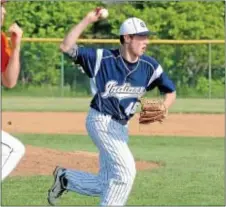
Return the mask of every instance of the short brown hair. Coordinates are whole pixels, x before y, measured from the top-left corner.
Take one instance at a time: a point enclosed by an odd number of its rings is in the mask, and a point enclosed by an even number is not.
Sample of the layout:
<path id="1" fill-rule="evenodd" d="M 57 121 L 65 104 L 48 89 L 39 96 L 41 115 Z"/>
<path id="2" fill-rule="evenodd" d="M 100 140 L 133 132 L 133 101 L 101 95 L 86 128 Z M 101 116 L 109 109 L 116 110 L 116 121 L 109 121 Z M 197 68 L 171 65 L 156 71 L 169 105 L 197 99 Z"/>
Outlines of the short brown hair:
<path id="1" fill-rule="evenodd" d="M 120 43 L 123 44 L 124 44 L 124 40 L 125 42 L 124 37 L 123 35 L 122 35 L 120 35 Z"/>
<path id="2" fill-rule="evenodd" d="M 125 35 L 120 35 L 120 43 L 123 44 L 124 44 L 125 41 L 124 36 Z M 131 38 L 135 35 L 132 34 L 128 36 L 132 37 Z"/>

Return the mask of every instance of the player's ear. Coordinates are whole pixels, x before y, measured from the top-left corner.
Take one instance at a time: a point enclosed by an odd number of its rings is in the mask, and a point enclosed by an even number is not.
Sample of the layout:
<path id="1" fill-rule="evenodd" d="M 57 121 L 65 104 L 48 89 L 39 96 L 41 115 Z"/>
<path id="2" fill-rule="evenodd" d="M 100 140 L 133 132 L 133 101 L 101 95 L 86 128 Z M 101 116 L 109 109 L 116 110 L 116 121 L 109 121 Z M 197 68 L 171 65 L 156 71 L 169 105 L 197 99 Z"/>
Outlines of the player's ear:
<path id="1" fill-rule="evenodd" d="M 130 35 L 124 35 L 124 41 L 126 44 L 130 43 L 131 38 Z"/>

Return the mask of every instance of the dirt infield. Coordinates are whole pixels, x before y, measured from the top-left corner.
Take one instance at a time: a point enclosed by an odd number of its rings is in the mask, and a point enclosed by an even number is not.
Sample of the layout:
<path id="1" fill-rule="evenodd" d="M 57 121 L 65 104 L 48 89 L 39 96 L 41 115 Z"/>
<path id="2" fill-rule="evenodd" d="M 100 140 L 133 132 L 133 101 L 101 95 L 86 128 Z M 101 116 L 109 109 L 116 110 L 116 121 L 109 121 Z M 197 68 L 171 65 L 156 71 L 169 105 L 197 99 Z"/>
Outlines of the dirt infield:
<path id="1" fill-rule="evenodd" d="M 5 131 L 13 133 L 24 133 L 67 134 L 86 134 L 85 123 L 85 113 L 40 112 L 2 112 L 2 126 Z M 191 114 L 171 114 L 163 124 L 156 123 L 151 125 L 139 126 L 138 121 L 138 114 L 131 121 L 129 125 L 129 133 L 132 135 L 147 135 L 151 137 L 153 135 L 181 136 L 206 137 L 224 137 L 224 115 L 222 114 L 209 115 Z M 91 172 L 98 172 L 98 159 L 97 154 L 85 152 L 64 152 L 56 150 L 41 148 L 30 146 L 26 146 L 26 154 L 18 166 L 11 175 L 12 176 L 18 175 L 22 176 L 39 175 L 47 175 L 51 174 L 55 166 L 58 165 L 79 170 Z M 156 163 L 140 161 L 136 163 L 138 170 L 150 170 L 160 166 Z M 40 160 L 36 160 L 38 156 Z"/>
<path id="2" fill-rule="evenodd" d="M 87 134 L 85 127 L 85 121 L 86 113 L 58 112 L 2 112 L 2 123 L 3 129 L 9 132 L 14 133 L 32 133 L 61 134 Z M 151 125 L 146 125 L 140 126 L 138 123 L 138 115 L 136 115 L 131 121 L 129 125 L 129 133 L 132 135 L 146 135 L 150 136 L 155 135 L 182 136 L 192 136 L 199 137 L 197 136 L 210 137 L 224 137 L 224 114 L 170 114 L 167 120 L 163 124 L 155 123 Z"/>
<path id="3" fill-rule="evenodd" d="M 84 152 L 80 151 L 72 152 L 66 152 L 45 148 L 41 148 L 28 145 L 26 147 L 26 153 L 17 167 L 10 176 L 21 176 L 44 175 L 51 175 L 54 169 L 57 165 L 65 167 L 82 171 L 85 171 L 93 173 L 97 173 L 99 165 L 98 159 L 98 155 L 96 153 Z M 150 170 L 159 167 L 159 164 L 155 163 L 148 162 L 142 161 L 137 161 L 136 166 L 137 170 Z M 37 159 L 38 156 L 38 161 Z"/>

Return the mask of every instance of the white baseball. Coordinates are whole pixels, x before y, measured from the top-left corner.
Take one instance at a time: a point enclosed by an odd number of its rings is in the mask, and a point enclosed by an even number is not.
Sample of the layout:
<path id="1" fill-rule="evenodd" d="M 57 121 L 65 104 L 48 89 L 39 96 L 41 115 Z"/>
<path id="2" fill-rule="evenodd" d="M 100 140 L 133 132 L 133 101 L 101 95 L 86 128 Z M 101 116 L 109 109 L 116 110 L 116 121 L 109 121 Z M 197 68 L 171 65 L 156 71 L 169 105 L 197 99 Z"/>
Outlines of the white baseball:
<path id="1" fill-rule="evenodd" d="M 101 9 L 100 13 L 101 11 L 101 18 L 103 18 L 104 19 L 108 17 L 109 13 L 107 9 L 103 8 L 104 9 Z"/>

